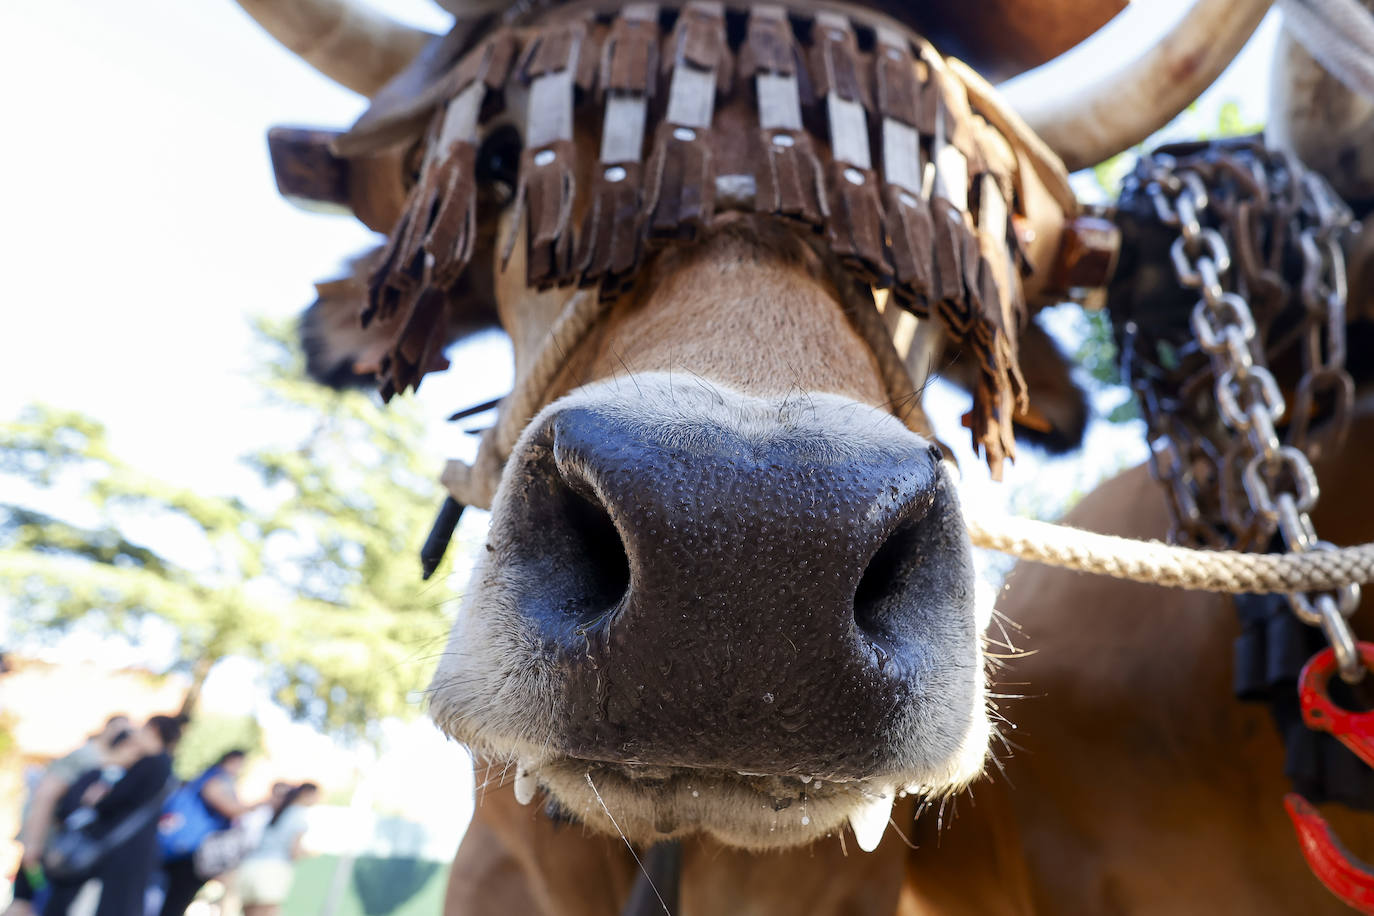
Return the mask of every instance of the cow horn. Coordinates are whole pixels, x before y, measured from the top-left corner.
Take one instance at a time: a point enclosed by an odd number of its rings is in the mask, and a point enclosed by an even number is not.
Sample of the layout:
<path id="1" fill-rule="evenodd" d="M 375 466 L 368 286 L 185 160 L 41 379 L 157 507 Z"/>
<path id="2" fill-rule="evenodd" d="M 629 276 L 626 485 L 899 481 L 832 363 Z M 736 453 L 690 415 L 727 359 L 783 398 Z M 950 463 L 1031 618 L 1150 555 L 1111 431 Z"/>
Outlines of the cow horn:
<path id="1" fill-rule="evenodd" d="M 370 97 L 405 67 L 434 36 L 429 32 L 399 23 L 351 0 L 237 0 L 238 4 L 272 36 L 324 75 L 351 90 Z"/>
<path id="2" fill-rule="evenodd" d="M 1156 44 L 1102 78 L 1084 78 L 1069 93 L 1045 93 L 1019 78 L 1002 87 L 1005 97 L 1030 127 L 1059 155 L 1070 170 L 1091 166 L 1149 137 L 1187 107 L 1221 74 L 1249 39 L 1271 5 L 1271 0 L 1196 0 L 1177 24 Z"/>

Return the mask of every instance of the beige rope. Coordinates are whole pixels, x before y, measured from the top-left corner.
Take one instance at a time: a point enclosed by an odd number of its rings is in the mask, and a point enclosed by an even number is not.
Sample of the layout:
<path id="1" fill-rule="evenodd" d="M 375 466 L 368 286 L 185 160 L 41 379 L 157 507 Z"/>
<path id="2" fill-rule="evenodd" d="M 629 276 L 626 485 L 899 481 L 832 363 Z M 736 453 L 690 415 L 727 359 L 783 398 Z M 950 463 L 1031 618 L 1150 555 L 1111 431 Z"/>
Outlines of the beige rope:
<path id="1" fill-rule="evenodd" d="M 609 308 L 610 302 L 599 297 L 594 290 L 579 289 L 572 294 L 548 333 L 534 360 L 501 404 L 497 422 L 482 438 L 476 460 L 471 464 L 456 459 L 448 461 L 440 481 L 456 499 L 465 505 L 489 510 L 505 463 L 521 433 L 549 398 L 549 391 L 569 358 L 580 346 Z"/>
<path id="2" fill-rule="evenodd" d="M 1100 534 L 1057 524 L 1009 516 L 966 520 L 972 544 L 1029 561 L 1128 580 L 1186 589 L 1233 593 L 1285 592 L 1327 590 L 1351 583 L 1374 583 L 1374 544 L 1297 554 L 1257 554 L 1228 551 L 1206 551 Z M 572 295 L 534 360 L 502 407 L 497 425 L 484 436 L 476 462 L 450 461 L 441 480 L 463 504 L 488 509 L 504 464 L 516 439 L 545 400 L 568 355 L 575 351 L 604 313 L 607 304 L 585 290 Z M 850 302 L 856 327 L 871 345 L 889 388 L 895 390 L 899 361 L 877 309 Z M 892 408 L 910 425 L 924 425 L 917 398 L 899 398 Z"/>
<path id="3" fill-rule="evenodd" d="M 1352 583 L 1374 583 L 1374 544 L 1302 553 L 1268 554 L 1200 550 L 1095 533 L 1059 524 L 1008 516 L 965 520 L 973 545 L 1012 555 L 1020 559 L 1101 575 L 1176 588 L 1231 593 L 1253 593 L 1327 590 Z"/>

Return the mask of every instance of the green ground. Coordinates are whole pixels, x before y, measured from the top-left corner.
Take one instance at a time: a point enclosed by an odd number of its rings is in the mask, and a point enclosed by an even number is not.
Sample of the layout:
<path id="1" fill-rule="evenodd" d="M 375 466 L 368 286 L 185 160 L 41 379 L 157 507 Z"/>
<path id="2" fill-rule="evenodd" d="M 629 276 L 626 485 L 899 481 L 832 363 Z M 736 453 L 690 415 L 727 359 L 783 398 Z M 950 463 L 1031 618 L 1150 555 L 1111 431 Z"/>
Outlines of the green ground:
<path id="1" fill-rule="evenodd" d="M 283 916 L 438 916 L 441 911 L 447 873 L 445 864 L 417 859 L 360 857 L 354 861 L 352 871 L 332 912 L 324 911 L 341 862 L 336 856 L 321 856 L 298 861 L 291 893 L 283 908 Z"/>

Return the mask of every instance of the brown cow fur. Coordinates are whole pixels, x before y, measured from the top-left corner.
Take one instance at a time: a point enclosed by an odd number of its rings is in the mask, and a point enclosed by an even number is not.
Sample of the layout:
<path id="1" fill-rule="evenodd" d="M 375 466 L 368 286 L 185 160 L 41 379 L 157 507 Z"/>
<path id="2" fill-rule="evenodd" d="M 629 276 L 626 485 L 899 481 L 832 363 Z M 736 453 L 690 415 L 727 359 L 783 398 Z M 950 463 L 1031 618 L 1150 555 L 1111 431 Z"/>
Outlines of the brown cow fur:
<path id="1" fill-rule="evenodd" d="M 647 267 L 634 291 L 617 302 L 608 316 L 569 359 L 549 400 L 585 383 L 635 372 L 681 372 L 685 383 L 721 383 L 757 397 L 818 390 L 840 394 L 870 405 L 882 405 L 887 399 L 872 353 L 845 317 L 834 292 L 810 252 L 791 232 L 766 221 L 739 220 L 700 245 L 667 251 Z M 497 285 L 503 324 L 511 335 L 518 374 L 536 355 L 567 291 L 530 294 L 524 287 L 520 245 Z"/>
<path id="2" fill-rule="evenodd" d="M 982 879 L 1006 890 L 998 906 L 943 907 L 935 913 L 1349 913 L 1309 873 L 1280 800 L 1287 790 L 1282 749 L 1266 708 L 1233 699 L 1231 653 L 1237 625 L 1230 599 L 1115 581 L 1025 564 L 1011 575 L 1000 609 L 1024 628 L 1024 646 L 1036 653 L 1011 663 L 998 679 L 1029 696 L 1006 707 L 1020 749 L 1007 764 L 1007 783 L 972 789 L 978 805 L 964 806 L 938 849 L 911 856 L 911 875 L 916 886 L 946 889 L 951 868 L 967 875 L 989 859 L 985 841 L 1016 850 L 1022 876 L 985 869 Z M 1314 519 L 1319 535 L 1340 545 L 1374 541 L 1374 483 L 1362 458 L 1374 448 L 1374 415 L 1363 415 L 1342 453 L 1316 466 L 1323 494 Z M 1138 538 L 1163 538 L 1168 524 L 1161 491 L 1142 467 L 1110 480 L 1087 497 L 1066 519 L 1076 526 Z M 1374 855 L 1374 818 L 1333 807 L 1326 811 L 1339 835 L 1357 852 Z"/>

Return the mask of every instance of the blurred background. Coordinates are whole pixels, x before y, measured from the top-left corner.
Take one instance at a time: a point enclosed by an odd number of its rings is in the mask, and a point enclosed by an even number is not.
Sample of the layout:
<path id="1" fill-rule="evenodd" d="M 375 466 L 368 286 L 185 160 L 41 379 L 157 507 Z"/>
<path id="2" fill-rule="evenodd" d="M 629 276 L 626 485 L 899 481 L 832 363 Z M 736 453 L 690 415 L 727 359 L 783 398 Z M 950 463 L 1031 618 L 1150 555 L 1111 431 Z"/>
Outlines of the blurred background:
<path id="1" fill-rule="evenodd" d="M 512 381 L 509 347 L 496 333 L 470 340 L 449 354 L 454 368 L 384 409 L 371 394 L 329 394 L 303 381 L 293 319 L 313 298 L 312 281 L 338 276 L 342 260 L 376 241 L 360 223 L 296 210 L 277 196 L 264 141 L 271 125 L 344 127 L 363 111 L 364 100 L 326 81 L 258 29 L 230 0 L 143 0 L 129 5 L 75 0 L 9 0 L 0 6 L 0 83 L 8 87 L 0 141 L 4 328 L 0 340 L 0 908 L 19 859 L 14 837 L 25 793 L 48 763 L 79 746 L 113 714 L 185 713 L 191 722 L 176 759 L 177 772 L 193 776 L 231 747 L 250 751 L 238 788 L 243 798 L 262 798 L 277 780 L 320 784 L 286 914 L 436 914 L 450 859 L 475 803 L 470 759 L 424 719 L 424 692 L 485 530 L 485 513 L 469 510 L 440 573 L 422 583 L 416 553 L 443 495 L 436 479 L 446 457 L 472 457 L 476 440 L 443 422 L 454 410 L 503 395 Z M 1053 518 L 1105 476 L 1145 459 L 1143 432 L 1126 389 L 1116 384 L 1109 332 L 1100 317 L 1066 304 L 1042 318 L 1066 349 L 1079 354 L 1097 411 L 1084 455 L 1054 461 L 1023 452 L 1001 485 L 990 482 L 958 425 L 967 397 L 937 384 L 927 406 L 941 436 L 960 451 L 966 503 Z M 1272 16 L 1209 94 L 1151 142 L 1254 131 L 1262 126 L 1276 24 Z M 1165 30 L 1183 10 L 1185 0 L 1145 0 L 1070 58 L 1023 77 L 1050 91 L 1083 78 Z M 1073 177 L 1084 199 L 1106 200 L 1132 160 L 1129 154 Z M 425 0 L 373 0 L 391 15 L 438 31 L 448 17 Z M 995 587 L 1008 566 L 1003 557 L 983 556 L 985 579 Z"/>

